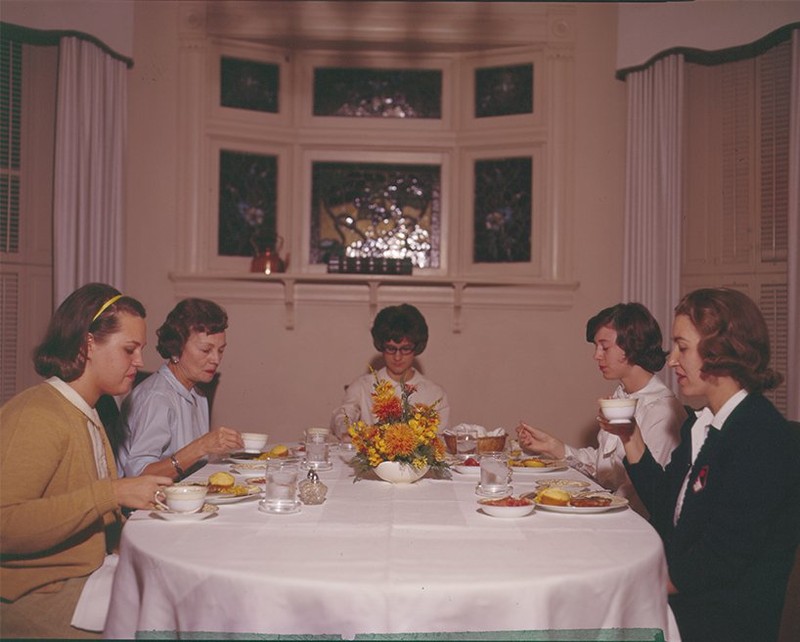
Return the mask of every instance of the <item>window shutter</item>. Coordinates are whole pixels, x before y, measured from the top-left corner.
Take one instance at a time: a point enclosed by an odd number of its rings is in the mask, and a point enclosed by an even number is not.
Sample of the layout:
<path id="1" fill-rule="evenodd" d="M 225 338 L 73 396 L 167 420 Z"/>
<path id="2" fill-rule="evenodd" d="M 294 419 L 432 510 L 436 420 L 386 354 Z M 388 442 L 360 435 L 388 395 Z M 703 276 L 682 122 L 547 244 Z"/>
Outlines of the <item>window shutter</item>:
<path id="1" fill-rule="evenodd" d="M 22 44 L 4 39 L 0 44 L 0 253 L 18 253 L 20 236 L 19 183 L 22 85 Z"/>
<path id="2" fill-rule="evenodd" d="M 17 355 L 19 316 L 19 274 L 9 272 L 0 274 L 0 404 L 4 403 L 15 394 L 17 382 Z"/>
<path id="3" fill-rule="evenodd" d="M 790 108 L 791 51 L 788 41 L 770 50 L 758 59 L 760 132 L 760 251 L 761 261 L 766 263 L 786 261 L 788 250 L 788 190 L 789 134 L 788 127 Z"/>
<path id="4" fill-rule="evenodd" d="M 788 285 L 784 283 L 761 283 L 758 303 L 768 325 L 772 352 L 771 359 L 771 364 L 774 369 L 785 375 L 788 365 Z M 785 409 L 787 405 L 787 389 L 785 383 L 766 394 L 779 409 Z"/>

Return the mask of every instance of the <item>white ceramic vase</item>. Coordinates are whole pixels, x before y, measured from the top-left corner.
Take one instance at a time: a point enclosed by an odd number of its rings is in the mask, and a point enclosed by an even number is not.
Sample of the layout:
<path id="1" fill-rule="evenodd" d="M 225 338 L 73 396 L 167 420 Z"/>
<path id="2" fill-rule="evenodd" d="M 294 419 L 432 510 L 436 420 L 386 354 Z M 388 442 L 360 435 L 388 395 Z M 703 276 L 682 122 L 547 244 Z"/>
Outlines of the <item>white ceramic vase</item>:
<path id="1" fill-rule="evenodd" d="M 375 473 L 383 480 L 391 483 L 398 484 L 412 483 L 423 477 L 431 467 L 427 465 L 420 469 L 415 468 L 410 464 L 402 462 L 385 461 L 374 468 Z"/>

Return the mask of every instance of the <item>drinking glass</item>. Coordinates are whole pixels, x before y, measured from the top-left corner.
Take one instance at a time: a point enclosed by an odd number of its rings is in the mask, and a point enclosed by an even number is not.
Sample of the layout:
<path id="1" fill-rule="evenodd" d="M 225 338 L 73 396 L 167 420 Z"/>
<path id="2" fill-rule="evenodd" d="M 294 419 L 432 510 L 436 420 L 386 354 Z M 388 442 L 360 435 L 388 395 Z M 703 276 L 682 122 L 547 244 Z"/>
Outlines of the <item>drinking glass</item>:
<path id="1" fill-rule="evenodd" d="M 305 431 L 305 449 L 306 455 L 305 464 L 309 469 L 320 470 L 327 470 L 333 467 L 330 461 L 330 445 L 328 439 L 330 433 L 329 429 L 321 428 L 311 428 Z"/>
<path id="2" fill-rule="evenodd" d="M 504 453 L 497 452 L 483 454 L 480 461 L 480 482 L 475 490 L 479 495 L 495 497 L 496 496 L 505 496 L 511 494 L 513 487 L 510 485 L 512 473 L 508 463 L 508 456 Z"/>
<path id="3" fill-rule="evenodd" d="M 277 462 L 268 462 L 265 477 L 265 493 L 261 505 L 266 512 L 277 513 L 295 512 L 298 508 L 297 493 L 299 470 L 297 464 L 288 464 Z"/>

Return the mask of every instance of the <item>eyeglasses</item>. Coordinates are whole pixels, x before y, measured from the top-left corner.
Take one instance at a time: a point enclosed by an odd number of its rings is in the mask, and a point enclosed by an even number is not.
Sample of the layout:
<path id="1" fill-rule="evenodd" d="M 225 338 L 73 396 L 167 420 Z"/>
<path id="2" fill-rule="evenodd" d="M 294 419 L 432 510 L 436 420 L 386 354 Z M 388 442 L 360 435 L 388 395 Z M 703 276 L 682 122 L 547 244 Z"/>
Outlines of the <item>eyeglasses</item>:
<path id="1" fill-rule="evenodd" d="M 389 345 L 383 345 L 383 352 L 389 354 L 395 354 L 399 351 L 403 355 L 409 355 L 414 353 L 416 346 L 412 344 L 413 345 L 404 345 L 399 346 Z"/>

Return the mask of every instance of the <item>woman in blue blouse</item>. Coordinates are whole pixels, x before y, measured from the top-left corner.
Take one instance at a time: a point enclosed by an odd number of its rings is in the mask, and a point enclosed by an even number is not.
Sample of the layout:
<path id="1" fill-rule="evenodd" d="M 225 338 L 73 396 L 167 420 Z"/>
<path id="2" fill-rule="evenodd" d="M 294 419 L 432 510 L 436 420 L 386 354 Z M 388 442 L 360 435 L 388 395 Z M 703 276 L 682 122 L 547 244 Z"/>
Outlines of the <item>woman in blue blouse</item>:
<path id="1" fill-rule="evenodd" d="M 145 472 L 180 479 L 190 470 L 203 463 L 209 455 L 222 454 L 243 448 L 241 437 L 237 431 L 222 426 L 209 431 L 209 411 L 207 399 L 197 388 L 197 384 L 211 382 L 217 373 L 226 345 L 227 314 L 218 304 L 204 299 L 191 298 L 181 301 L 169 314 L 165 322 L 157 331 L 158 340 L 157 351 L 168 361 L 133 390 L 123 403 L 120 420 L 124 437 L 117 457 L 120 475 L 133 476 Z"/>

